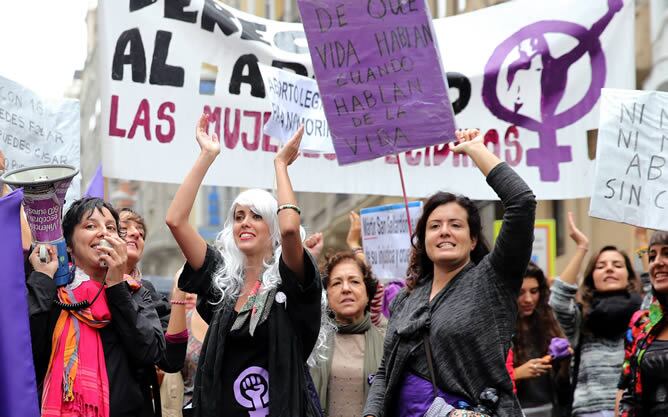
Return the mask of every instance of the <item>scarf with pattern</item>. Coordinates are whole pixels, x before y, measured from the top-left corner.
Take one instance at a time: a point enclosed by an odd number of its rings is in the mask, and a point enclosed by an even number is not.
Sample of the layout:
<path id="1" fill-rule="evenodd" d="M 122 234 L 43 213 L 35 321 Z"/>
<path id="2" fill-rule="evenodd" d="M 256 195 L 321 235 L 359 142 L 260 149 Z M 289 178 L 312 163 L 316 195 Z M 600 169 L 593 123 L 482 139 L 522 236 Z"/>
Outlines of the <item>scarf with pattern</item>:
<path id="1" fill-rule="evenodd" d="M 632 395 L 637 401 L 642 397 L 643 388 L 641 377 L 641 369 L 640 365 L 647 350 L 656 337 L 656 332 L 652 332 L 663 319 L 665 315 L 664 307 L 655 296 L 648 310 L 639 310 L 632 316 L 630 327 L 627 332 L 625 338 L 625 358 L 622 368 L 622 382 L 626 388 L 626 391 Z M 634 409 L 622 409 L 621 417 L 631 417 L 637 415 Z"/>
<path id="2" fill-rule="evenodd" d="M 96 299 L 90 307 L 77 310 L 61 310 L 52 337 L 52 350 L 42 395 L 42 417 L 66 417 L 70 416 L 97 417 L 109 417 L 109 385 L 102 341 L 98 330 L 111 323 L 111 315 L 104 290 L 100 291 L 104 284 L 91 279 L 81 270 L 77 268 L 72 282 L 66 286 L 58 288 L 57 297 L 61 302 L 71 304 L 86 300 L 90 302 Z M 138 283 L 126 275 L 125 279 L 133 292 L 141 288 Z"/>

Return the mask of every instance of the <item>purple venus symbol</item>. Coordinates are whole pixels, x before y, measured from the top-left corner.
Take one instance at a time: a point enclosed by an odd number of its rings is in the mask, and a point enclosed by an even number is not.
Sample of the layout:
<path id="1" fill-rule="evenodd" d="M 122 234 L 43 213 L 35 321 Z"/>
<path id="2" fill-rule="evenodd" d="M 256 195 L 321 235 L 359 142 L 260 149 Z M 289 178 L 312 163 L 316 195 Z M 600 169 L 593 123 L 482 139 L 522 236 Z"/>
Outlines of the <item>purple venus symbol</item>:
<path id="1" fill-rule="evenodd" d="M 557 145 L 557 130 L 572 124 L 588 114 L 597 103 L 606 78 L 606 60 L 599 38 L 614 16 L 623 6 L 623 0 L 608 0 L 608 10 L 590 29 L 575 23 L 564 21 L 542 21 L 531 24 L 519 30 L 505 40 L 495 49 L 486 65 L 482 91 L 484 105 L 499 119 L 538 133 L 539 139 L 539 147 L 527 150 L 527 165 L 538 167 L 541 180 L 547 182 L 557 182 L 560 176 L 559 164 L 572 161 L 571 147 Z M 535 58 L 539 57 L 541 66 L 540 83 L 540 121 L 519 112 L 523 104 L 519 99 L 515 103 L 513 110 L 502 105 L 497 94 L 497 88 L 500 71 L 505 59 L 517 48 L 520 57 L 508 65 L 506 81 L 509 89 L 518 71 L 530 69 Z M 588 90 L 580 100 L 570 108 L 557 114 L 556 110 L 565 94 L 568 82 L 568 69 L 586 55 L 590 56 L 591 80 Z M 572 50 L 558 57 L 552 56 L 546 37 L 548 33 L 565 34 L 576 39 L 578 43 Z M 527 52 L 520 46 L 528 39 L 531 50 Z"/>

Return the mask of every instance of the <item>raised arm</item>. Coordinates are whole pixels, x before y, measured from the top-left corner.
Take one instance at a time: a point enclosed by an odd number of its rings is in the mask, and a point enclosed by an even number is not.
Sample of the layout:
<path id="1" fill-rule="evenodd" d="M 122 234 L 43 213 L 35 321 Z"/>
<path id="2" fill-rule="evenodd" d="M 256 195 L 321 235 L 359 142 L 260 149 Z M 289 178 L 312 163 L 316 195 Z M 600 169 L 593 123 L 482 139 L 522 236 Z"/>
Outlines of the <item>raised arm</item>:
<path id="1" fill-rule="evenodd" d="M 587 236 L 576 227 L 574 220 L 573 212 L 568 212 L 568 219 L 569 235 L 576 245 L 576 251 L 574 255 L 570 260 L 560 277 L 562 281 L 568 284 L 577 285 L 577 278 L 589 248 L 589 240 Z"/>
<path id="2" fill-rule="evenodd" d="M 281 235 L 282 257 L 286 265 L 300 282 L 304 280 L 304 248 L 302 244 L 300 232 L 301 219 L 297 207 L 297 202 L 288 173 L 288 167 L 298 158 L 299 148 L 303 134 L 303 126 L 301 126 L 295 134 L 277 154 L 274 161 L 276 176 L 279 226 Z"/>
<path id="3" fill-rule="evenodd" d="M 346 239 L 346 243 L 349 249 L 353 252 L 355 257 L 365 263 L 366 263 L 366 258 L 362 246 L 361 221 L 360 215 L 353 211 L 349 212 L 349 221 L 350 223 L 348 233 Z"/>
<path id="4" fill-rule="evenodd" d="M 201 150 L 200 154 L 175 195 L 173 200 L 168 209 L 166 217 L 166 223 L 190 266 L 195 270 L 199 270 L 203 265 L 207 249 L 206 242 L 188 221 L 196 196 L 203 179 L 212 163 L 220 152 L 220 142 L 216 134 L 211 135 L 207 134 L 209 119 L 208 114 L 203 114 L 200 118 L 196 130 L 196 138 Z"/>
<path id="5" fill-rule="evenodd" d="M 509 280 L 513 289 L 519 291 L 525 270 L 530 258 L 532 249 L 536 202 L 533 192 L 517 173 L 497 157 L 484 145 L 482 137 L 477 129 L 471 129 L 458 133 L 459 145 L 450 145 L 453 152 L 467 154 L 475 163 L 499 197 L 505 210 L 501 229 L 490 257 L 491 264 L 497 273 L 502 277 Z"/>
<path id="6" fill-rule="evenodd" d="M 450 142 L 449 149 L 455 153 L 468 155 L 473 161 L 486 178 L 493 168 L 502 162 L 496 155 L 491 152 L 484 144 L 483 137 L 478 129 L 465 129 L 456 132 L 457 144 Z"/>

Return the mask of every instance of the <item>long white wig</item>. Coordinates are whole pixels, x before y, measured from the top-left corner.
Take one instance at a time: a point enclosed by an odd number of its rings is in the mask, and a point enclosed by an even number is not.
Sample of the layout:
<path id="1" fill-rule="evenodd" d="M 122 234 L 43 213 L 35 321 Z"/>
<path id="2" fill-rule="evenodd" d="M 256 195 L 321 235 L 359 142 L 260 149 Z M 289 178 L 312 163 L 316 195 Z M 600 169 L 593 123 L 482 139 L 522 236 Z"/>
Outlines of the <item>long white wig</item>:
<path id="1" fill-rule="evenodd" d="M 316 367 L 327 361 L 329 357 L 333 352 L 333 339 L 338 329 L 336 324 L 331 315 L 326 290 L 323 289 L 321 296 L 321 324 L 320 329 L 316 343 L 307 361 L 307 365 L 310 367 Z"/>
<path id="2" fill-rule="evenodd" d="M 265 262 L 264 271 L 261 278 L 262 282 L 261 291 L 268 291 L 278 286 L 281 282 L 279 271 L 279 261 L 281 254 L 281 238 L 277 214 L 277 201 L 269 192 L 259 189 L 250 189 L 239 194 L 232 204 L 228 214 L 223 228 L 217 237 L 214 245 L 221 253 L 223 260 L 223 266 L 214 274 L 213 285 L 221 294 L 220 302 L 227 298 L 236 300 L 244 285 L 245 267 L 245 257 L 236 244 L 234 237 L 233 227 L 235 220 L 235 212 L 238 205 L 248 206 L 252 212 L 261 216 L 264 222 L 268 225 L 273 252 L 272 258 Z"/>
<path id="3" fill-rule="evenodd" d="M 215 272 L 213 282 L 215 288 L 221 293 L 218 304 L 228 297 L 235 301 L 243 288 L 245 275 L 244 266 L 245 256 L 238 248 L 234 238 L 233 227 L 235 219 L 235 212 L 238 205 L 243 205 L 249 207 L 253 213 L 260 215 L 268 225 L 273 251 L 273 257 L 265 263 L 260 292 L 269 291 L 278 286 L 281 282 L 279 271 L 279 262 L 282 250 L 280 230 L 278 222 L 277 210 L 278 206 L 276 199 L 268 192 L 260 189 L 250 189 L 239 194 L 232 204 L 228 214 L 223 228 L 216 238 L 215 246 L 221 253 L 224 265 Z M 330 339 L 335 333 L 337 329 L 336 325 L 329 316 L 327 297 L 323 290 L 321 301 L 321 325 L 316 344 L 307 362 L 311 366 L 327 360 Z M 300 226 L 300 233 L 303 241 L 305 235 L 305 230 Z"/>

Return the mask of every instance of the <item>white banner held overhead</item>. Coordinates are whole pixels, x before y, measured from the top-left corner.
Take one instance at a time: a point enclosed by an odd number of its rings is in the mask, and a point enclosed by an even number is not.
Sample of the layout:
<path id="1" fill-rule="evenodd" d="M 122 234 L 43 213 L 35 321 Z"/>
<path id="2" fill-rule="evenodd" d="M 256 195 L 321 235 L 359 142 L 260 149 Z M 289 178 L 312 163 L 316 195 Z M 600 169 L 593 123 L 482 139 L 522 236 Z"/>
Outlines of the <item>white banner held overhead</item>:
<path id="1" fill-rule="evenodd" d="M 198 151 L 193 132 L 200 113 L 208 111 L 224 148 L 204 181 L 209 185 L 271 188 L 274 180 L 273 159 L 280 141 L 262 134 L 272 110 L 258 64 L 265 64 L 310 77 L 314 76 L 302 25 L 266 20 L 235 10 L 214 0 L 193 0 L 186 9 L 173 1 L 144 2 L 133 0 L 127 2 L 105 1 L 99 3 L 100 81 L 101 85 L 103 166 L 106 177 L 181 183 Z M 586 131 L 597 128 L 599 94 L 602 87 L 631 88 L 635 85 L 634 44 L 634 2 L 617 0 L 575 1 L 519 0 L 432 22 L 450 87 L 458 127 L 480 127 L 488 147 L 526 180 L 540 199 L 557 199 L 589 196 L 593 169 L 587 153 Z M 401 195 L 395 156 L 340 167 L 332 154 L 306 154 L 290 168 L 294 187 L 300 191 Z M 422 197 L 442 189 L 462 193 L 476 199 L 495 199 L 493 191 L 484 185 L 482 175 L 466 156 L 451 153 L 446 145 L 437 145 L 401 154 L 408 195 Z M 341 78 L 364 89 L 370 75 L 341 68 Z M 484 36 L 478 36 L 472 28 L 485 28 Z"/>
<path id="2" fill-rule="evenodd" d="M 80 166 L 80 109 L 78 100 L 70 99 L 45 100 L 35 93 L 19 84 L 0 76 L 0 149 L 5 154 L 6 171 L 27 167 L 48 164 Z M 71 202 L 80 197 L 80 188 L 81 174 L 78 174 L 73 180 L 67 192 L 66 201 Z"/>
<path id="3" fill-rule="evenodd" d="M 662 230 L 668 230 L 668 167 L 666 163 L 668 159 L 668 92 L 603 89 L 602 95 L 601 116 L 597 145 L 597 158 L 595 185 L 592 194 L 590 209 L 591 216 L 647 228 Z"/>
<path id="4" fill-rule="evenodd" d="M 264 133 L 278 139 L 283 143 L 287 142 L 294 134 L 300 125 L 304 125 L 304 133 L 300 148 L 307 151 L 326 153 L 334 153 L 328 125 L 324 112 L 318 86 L 315 80 L 287 71 L 264 65 L 260 65 L 266 93 L 271 102 L 272 110 L 271 116 L 264 126 Z"/>
<path id="5" fill-rule="evenodd" d="M 411 251 L 410 237 L 406 213 L 406 208 L 404 204 L 392 204 L 381 206 L 365 208 L 360 211 L 360 218 L 362 226 L 362 239 L 364 252 L 368 262 L 377 278 L 385 280 L 393 280 L 405 278 Z M 421 201 L 409 202 L 409 210 L 413 229 L 421 215 L 423 205 Z"/>

